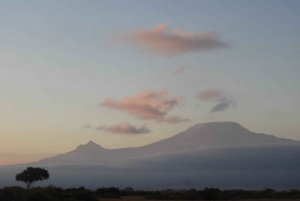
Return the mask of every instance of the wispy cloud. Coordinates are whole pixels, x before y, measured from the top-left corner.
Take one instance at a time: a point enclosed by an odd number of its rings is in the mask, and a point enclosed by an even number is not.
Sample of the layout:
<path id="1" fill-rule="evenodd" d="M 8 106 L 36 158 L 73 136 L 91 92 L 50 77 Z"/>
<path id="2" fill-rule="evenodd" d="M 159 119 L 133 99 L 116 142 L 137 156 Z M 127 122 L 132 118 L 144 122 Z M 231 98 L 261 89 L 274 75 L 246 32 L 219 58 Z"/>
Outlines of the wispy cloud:
<path id="1" fill-rule="evenodd" d="M 168 117 L 161 120 L 158 120 L 158 122 L 164 122 L 172 124 L 175 124 L 183 122 L 189 122 L 190 120 L 190 119 L 178 117 L 176 116 L 174 117 Z"/>
<path id="2" fill-rule="evenodd" d="M 214 112 L 224 111 L 230 107 L 231 106 L 236 106 L 236 102 L 232 100 L 228 100 L 226 101 L 220 102 L 220 103 L 214 106 L 211 110 L 212 114 Z"/>
<path id="3" fill-rule="evenodd" d="M 182 66 L 178 68 L 174 71 L 174 74 L 179 74 L 183 73 L 183 72 L 191 67 L 192 66 Z"/>
<path id="4" fill-rule="evenodd" d="M 222 91 L 209 89 L 207 89 L 203 91 L 198 94 L 197 97 L 201 100 L 205 101 L 209 101 L 214 99 L 222 97 L 224 95 Z"/>
<path id="5" fill-rule="evenodd" d="M 99 130 L 103 130 L 103 131 L 112 133 L 117 134 L 124 134 L 133 135 L 150 133 L 152 131 L 146 126 L 148 125 L 138 126 L 133 126 L 129 123 L 128 122 L 124 122 L 116 125 L 103 125 L 96 127 L 84 127 L 86 128 L 90 128 Z"/>
<path id="6" fill-rule="evenodd" d="M 126 97 L 120 100 L 107 99 L 103 101 L 100 105 L 104 107 L 108 107 L 114 109 L 124 111 L 133 115 L 140 119 L 151 120 L 164 121 L 170 123 L 165 119 L 169 118 L 168 113 L 178 105 L 181 103 L 181 98 L 178 96 L 169 97 L 167 90 L 158 91 L 150 90 L 148 91 L 144 91 L 135 95 Z"/>
<path id="7" fill-rule="evenodd" d="M 230 108 L 231 106 L 236 107 L 236 101 L 235 101 L 231 98 L 229 98 L 227 94 L 222 91 L 218 90 L 206 89 L 198 94 L 197 97 L 198 98 L 202 101 L 217 102 L 217 104 L 213 107 L 211 108 L 210 112 L 212 113 L 217 112 L 224 111 Z"/>
<path id="8" fill-rule="evenodd" d="M 119 39 L 132 42 L 137 45 L 145 48 L 152 51 L 160 53 L 166 56 L 173 56 L 177 54 L 181 54 L 189 52 L 196 52 L 206 50 L 216 49 L 228 47 L 227 43 L 220 41 L 216 33 L 212 31 L 202 32 L 185 32 L 180 29 L 173 30 L 172 32 L 167 32 L 166 29 L 168 24 L 164 23 L 156 26 L 149 30 L 137 30 L 131 33 L 119 36 Z"/>

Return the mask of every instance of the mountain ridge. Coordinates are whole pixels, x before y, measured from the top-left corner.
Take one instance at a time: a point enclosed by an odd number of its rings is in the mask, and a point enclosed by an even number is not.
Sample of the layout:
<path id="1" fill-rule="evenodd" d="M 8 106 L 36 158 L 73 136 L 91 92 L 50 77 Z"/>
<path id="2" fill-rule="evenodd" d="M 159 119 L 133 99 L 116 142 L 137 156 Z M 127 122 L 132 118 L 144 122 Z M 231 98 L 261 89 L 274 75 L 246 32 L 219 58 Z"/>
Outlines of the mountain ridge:
<path id="1" fill-rule="evenodd" d="M 86 144 L 77 146 L 75 150 L 49 158 L 42 159 L 36 163 L 45 164 L 54 163 L 101 163 L 110 160 L 128 158 L 132 158 L 149 156 L 161 154 L 194 150 L 205 148 L 228 146 L 235 146 L 254 145 L 265 144 L 298 143 L 300 142 L 282 138 L 278 138 L 272 135 L 260 134 L 252 132 L 235 122 L 211 122 L 205 123 L 197 124 L 184 131 L 173 136 L 144 146 L 139 147 L 115 149 L 106 149 L 92 141 L 90 141 Z"/>

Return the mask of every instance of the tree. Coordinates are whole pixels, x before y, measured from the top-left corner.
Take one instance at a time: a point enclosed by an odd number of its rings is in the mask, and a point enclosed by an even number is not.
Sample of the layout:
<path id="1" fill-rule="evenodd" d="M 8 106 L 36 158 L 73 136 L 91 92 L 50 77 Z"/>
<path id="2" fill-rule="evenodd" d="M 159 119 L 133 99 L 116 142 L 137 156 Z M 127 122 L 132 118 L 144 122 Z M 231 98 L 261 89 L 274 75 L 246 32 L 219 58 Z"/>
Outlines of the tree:
<path id="1" fill-rule="evenodd" d="M 36 167 L 27 167 L 27 169 L 23 170 L 24 171 L 16 175 L 15 179 L 18 181 L 19 181 L 23 182 L 27 184 L 27 189 L 31 189 L 30 188 L 32 184 L 33 183 L 37 181 L 42 181 L 48 179 L 50 176 L 47 170 L 46 170 L 42 168 Z"/>
<path id="2" fill-rule="evenodd" d="M 131 187 L 126 187 L 124 190 L 125 192 L 130 193 L 134 192 L 134 189 Z"/>

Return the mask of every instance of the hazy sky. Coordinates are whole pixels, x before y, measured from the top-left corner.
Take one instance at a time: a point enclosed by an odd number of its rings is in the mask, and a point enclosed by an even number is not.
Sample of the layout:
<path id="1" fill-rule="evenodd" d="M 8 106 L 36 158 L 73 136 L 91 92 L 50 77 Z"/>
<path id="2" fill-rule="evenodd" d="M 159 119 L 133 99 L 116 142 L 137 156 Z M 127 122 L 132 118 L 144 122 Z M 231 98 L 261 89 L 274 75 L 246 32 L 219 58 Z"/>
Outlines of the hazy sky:
<path id="1" fill-rule="evenodd" d="M 211 1 L 166 1 L 153 0 L 145 1 L 75 1 L 13 1 L 0 1 L 0 118 L 0 157 L 12 158 L 10 154 L 38 156 L 67 152 L 79 145 L 92 140 L 106 148 L 117 148 L 143 145 L 169 137 L 186 129 L 195 124 L 212 121 L 234 121 L 254 132 L 270 134 L 300 141 L 300 105 L 300 56 L 300 1 L 293 0 Z"/>

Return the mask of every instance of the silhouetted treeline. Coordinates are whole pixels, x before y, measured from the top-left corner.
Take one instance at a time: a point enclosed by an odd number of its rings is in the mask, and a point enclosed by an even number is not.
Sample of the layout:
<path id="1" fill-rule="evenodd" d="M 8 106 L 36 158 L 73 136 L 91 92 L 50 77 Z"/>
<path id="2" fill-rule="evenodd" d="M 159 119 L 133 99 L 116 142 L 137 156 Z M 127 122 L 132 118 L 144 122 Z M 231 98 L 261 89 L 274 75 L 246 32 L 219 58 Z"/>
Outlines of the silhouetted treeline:
<path id="1" fill-rule="evenodd" d="M 121 190 L 115 187 L 111 187 L 107 188 L 103 187 L 93 191 L 83 188 L 85 187 L 64 189 L 52 185 L 45 187 L 38 187 L 28 190 L 21 187 L 6 187 L 0 190 L 0 201 L 96 201 L 100 198 L 114 198 L 118 199 L 122 196 L 142 196 L 149 199 L 172 200 L 230 200 L 253 199 L 300 199 L 300 190 L 277 191 L 270 189 L 252 191 L 242 190 L 224 190 L 222 191 L 217 188 L 206 188 L 202 190 L 197 190 L 193 189 L 187 190 L 174 190 L 170 189 L 159 191 L 149 191 L 135 190 L 130 187 Z"/>
<path id="2" fill-rule="evenodd" d="M 187 191 L 181 190 L 183 191 L 174 191 L 170 189 L 162 191 L 156 191 L 149 194 L 147 196 L 148 199 L 172 200 L 230 200 L 251 199 L 300 199 L 300 191 L 298 190 L 280 191 L 276 191 L 272 189 L 267 189 L 259 191 L 258 190 L 254 191 L 240 190 L 224 190 L 222 191 L 217 188 L 206 188 L 202 190 L 191 189 Z"/>
<path id="3" fill-rule="evenodd" d="M 104 188 L 98 188 L 96 191 L 96 193 L 97 197 L 102 198 L 121 198 L 121 193 L 120 189 L 115 187 L 111 187 L 107 188 L 103 187 Z"/>
<path id="4" fill-rule="evenodd" d="M 97 197 L 96 196 L 94 191 L 88 190 L 83 187 L 79 188 L 76 188 L 64 189 L 53 186 L 47 186 L 49 187 L 45 187 L 41 188 L 42 187 L 33 188 L 29 190 L 19 187 L 6 187 L 2 189 L 0 189 L 0 201 L 98 201 Z"/>

